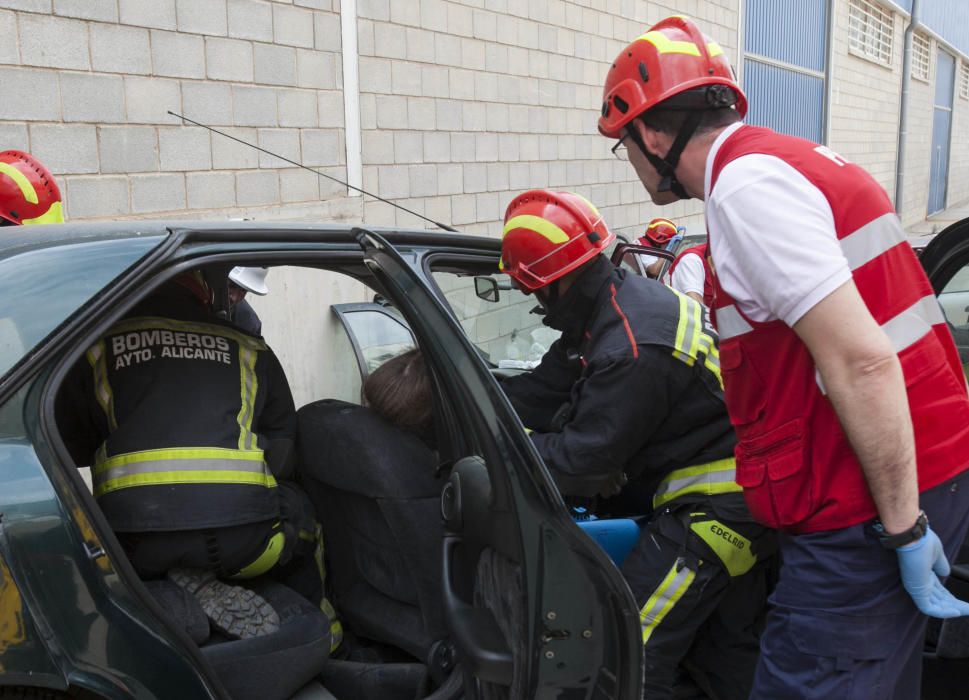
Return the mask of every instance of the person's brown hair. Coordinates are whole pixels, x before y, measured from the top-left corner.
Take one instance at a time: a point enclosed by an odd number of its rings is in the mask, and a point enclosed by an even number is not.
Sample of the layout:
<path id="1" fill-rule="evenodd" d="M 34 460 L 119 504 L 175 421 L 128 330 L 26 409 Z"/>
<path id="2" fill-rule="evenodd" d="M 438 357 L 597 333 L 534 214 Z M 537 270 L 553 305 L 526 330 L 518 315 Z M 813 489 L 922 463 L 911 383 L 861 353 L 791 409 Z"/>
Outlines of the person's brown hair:
<path id="1" fill-rule="evenodd" d="M 386 361 L 368 376 L 364 384 L 364 395 L 370 408 L 391 424 L 415 434 L 425 441 L 432 442 L 434 433 L 433 401 L 430 378 L 426 369 L 423 356 L 419 349 L 413 349 Z"/>

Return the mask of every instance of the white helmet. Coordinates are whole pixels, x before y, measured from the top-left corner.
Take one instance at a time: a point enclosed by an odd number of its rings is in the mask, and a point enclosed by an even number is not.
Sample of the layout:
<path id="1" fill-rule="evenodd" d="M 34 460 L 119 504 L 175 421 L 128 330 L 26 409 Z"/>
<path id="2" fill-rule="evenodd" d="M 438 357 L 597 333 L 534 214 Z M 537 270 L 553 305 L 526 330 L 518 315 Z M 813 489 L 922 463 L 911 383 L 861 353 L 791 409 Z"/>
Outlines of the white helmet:
<path id="1" fill-rule="evenodd" d="M 266 284 L 266 278 L 268 274 L 268 268 L 262 267 L 244 267 L 238 266 L 233 268 L 229 274 L 229 280 L 246 291 L 261 296 L 267 294 L 269 290 Z"/>

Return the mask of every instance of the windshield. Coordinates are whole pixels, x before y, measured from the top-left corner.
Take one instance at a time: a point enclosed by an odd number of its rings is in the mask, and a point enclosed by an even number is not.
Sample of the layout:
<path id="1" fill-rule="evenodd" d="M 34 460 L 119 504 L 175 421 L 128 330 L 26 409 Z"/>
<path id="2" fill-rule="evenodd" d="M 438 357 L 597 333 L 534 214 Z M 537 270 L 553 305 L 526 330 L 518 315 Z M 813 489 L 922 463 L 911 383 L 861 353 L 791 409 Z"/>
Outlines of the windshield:
<path id="1" fill-rule="evenodd" d="M 434 270 L 433 277 L 469 338 L 479 349 L 490 364 L 500 368 L 531 369 L 536 366 L 560 333 L 542 324 L 542 316 L 530 312 L 538 305 L 534 297 L 528 296 L 513 288 L 507 275 L 489 275 L 497 287 L 497 300 L 489 300 L 479 297 L 476 291 L 474 274 Z"/>
<path id="2" fill-rule="evenodd" d="M 121 239 L 69 243 L 25 250 L 0 260 L 0 376 L 4 375 L 44 338 L 111 281 L 163 240 L 164 236 L 146 236 Z"/>

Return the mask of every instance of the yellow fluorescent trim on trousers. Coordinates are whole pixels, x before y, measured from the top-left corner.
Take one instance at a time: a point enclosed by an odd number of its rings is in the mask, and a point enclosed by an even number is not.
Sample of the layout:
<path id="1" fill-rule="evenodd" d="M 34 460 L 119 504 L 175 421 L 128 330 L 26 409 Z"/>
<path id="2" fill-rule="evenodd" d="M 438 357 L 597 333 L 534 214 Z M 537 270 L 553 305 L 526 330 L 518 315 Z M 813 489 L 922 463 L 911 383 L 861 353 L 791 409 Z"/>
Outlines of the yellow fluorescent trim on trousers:
<path id="1" fill-rule="evenodd" d="M 652 634 L 669 612 L 683 596 L 687 591 L 695 578 L 695 572 L 684 566 L 678 569 L 679 561 L 677 561 L 640 611 L 640 615 L 643 638 L 643 645 L 647 644 Z"/>
<path id="2" fill-rule="evenodd" d="M 26 201 L 32 204 L 38 204 L 38 197 L 34 187 L 23 173 L 11 164 L 7 163 L 0 163 L 0 174 L 5 175 L 13 180 L 21 191 Z"/>
<path id="3" fill-rule="evenodd" d="M 709 520 L 692 523 L 689 528 L 710 547 L 725 566 L 730 576 L 735 577 L 745 574 L 757 563 L 757 557 L 751 551 L 751 541 L 717 520 Z"/>
<path id="4" fill-rule="evenodd" d="M 503 236 L 512 230 L 518 228 L 522 228 L 530 230 L 541 235 L 554 244 L 565 243 L 569 241 L 568 235 L 559 227 L 553 223 L 543 218 L 531 215 L 519 215 L 509 220 L 505 225 L 503 231 Z"/>
<path id="5" fill-rule="evenodd" d="M 157 472 L 145 474 L 133 474 L 108 480 L 95 486 L 95 496 L 99 497 L 111 492 L 130 487 L 181 484 L 214 484 L 218 483 L 237 484 L 246 484 L 273 488 L 277 485 L 273 476 L 266 474 L 259 474 L 252 472 L 236 471 L 174 471 L 170 472 Z"/>
<path id="6" fill-rule="evenodd" d="M 267 546 L 257 559 L 242 569 L 231 578 L 239 579 L 247 579 L 259 576 L 267 572 L 277 564 L 284 549 L 285 539 L 283 532 L 278 532 L 271 537 Z"/>
<path id="7" fill-rule="evenodd" d="M 64 219 L 61 202 L 54 202 L 45 213 L 38 217 L 27 219 L 22 219 L 22 225 L 50 224 L 63 223 Z"/>

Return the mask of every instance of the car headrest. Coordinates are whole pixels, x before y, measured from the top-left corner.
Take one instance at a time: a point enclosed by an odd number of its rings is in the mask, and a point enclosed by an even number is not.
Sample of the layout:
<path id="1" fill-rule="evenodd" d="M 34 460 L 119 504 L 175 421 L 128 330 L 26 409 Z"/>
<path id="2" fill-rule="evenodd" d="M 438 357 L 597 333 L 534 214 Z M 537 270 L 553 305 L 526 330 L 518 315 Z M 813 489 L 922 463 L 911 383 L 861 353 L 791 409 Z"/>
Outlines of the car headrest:
<path id="1" fill-rule="evenodd" d="M 325 399 L 302 406 L 298 412 L 298 448 L 302 473 L 337 489 L 374 498 L 414 498 L 437 497 L 445 481 L 435 477 L 437 455 L 416 436 L 388 423 L 368 408 L 332 399 Z"/>

